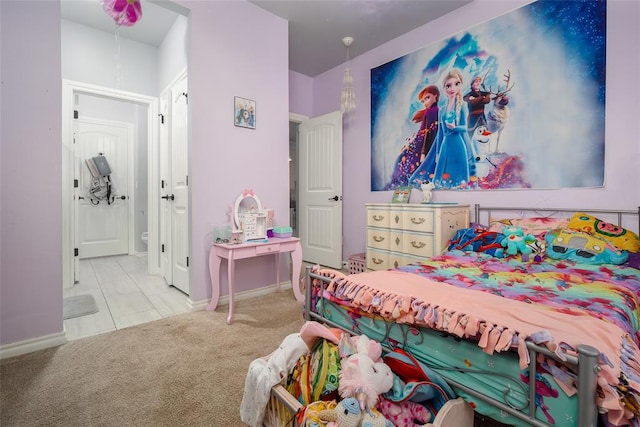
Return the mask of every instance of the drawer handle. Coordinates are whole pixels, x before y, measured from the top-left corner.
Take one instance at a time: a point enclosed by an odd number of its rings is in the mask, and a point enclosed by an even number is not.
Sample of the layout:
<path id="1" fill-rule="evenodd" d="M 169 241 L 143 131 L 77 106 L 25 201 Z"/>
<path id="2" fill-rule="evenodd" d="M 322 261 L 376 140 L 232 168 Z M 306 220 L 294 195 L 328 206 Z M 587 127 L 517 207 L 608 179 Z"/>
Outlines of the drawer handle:
<path id="1" fill-rule="evenodd" d="M 378 215 L 373 215 L 372 218 L 376 221 L 382 221 L 384 218 L 384 216 Z"/>
<path id="2" fill-rule="evenodd" d="M 373 240 L 378 243 L 384 241 L 385 239 L 384 237 L 380 236 L 373 236 Z"/>
<path id="3" fill-rule="evenodd" d="M 398 217 L 400 216 L 396 215 L 395 218 L 396 225 L 398 223 L 400 218 Z"/>
<path id="4" fill-rule="evenodd" d="M 411 244 L 414 248 L 419 249 L 424 247 L 427 245 L 423 242 L 420 242 L 412 241 Z"/>
<path id="5" fill-rule="evenodd" d="M 399 267 L 399 265 L 398 261 L 395 261 L 394 263 L 394 267 L 397 268 Z"/>
<path id="6" fill-rule="evenodd" d="M 383 262 L 383 260 L 381 259 L 376 258 L 372 258 L 372 261 L 376 264 L 382 264 Z"/>
<path id="7" fill-rule="evenodd" d="M 425 222 L 425 219 L 423 218 L 411 218 L 411 222 L 415 224 L 421 224 Z"/>
<path id="8" fill-rule="evenodd" d="M 396 245 L 399 245 L 400 244 L 400 240 L 399 237 L 396 237 L 395 241 Z"/>

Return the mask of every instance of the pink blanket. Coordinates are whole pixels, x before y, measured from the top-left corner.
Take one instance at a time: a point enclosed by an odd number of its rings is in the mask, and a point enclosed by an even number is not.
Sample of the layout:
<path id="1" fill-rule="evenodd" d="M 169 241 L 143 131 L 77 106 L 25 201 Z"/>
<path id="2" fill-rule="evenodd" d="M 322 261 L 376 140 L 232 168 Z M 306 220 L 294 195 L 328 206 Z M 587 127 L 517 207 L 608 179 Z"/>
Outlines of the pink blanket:
<path id="1" fill-rule="evenodd" d="M 414 274 L 391 270 L 363 273 L 346 277 L 334 271 L 324 271 L 329 275 L 337 275 L 326 290 L 365 312 L 378 314 L 393 321 L 446 331 L 461 337 L 479 337 L 478 345 L 488 354 L 517 347 L 522 369 L 529 364 L 525 341 L 532 340 L 545 345 L 561 357 L 568 345 L 574 350 L 578 344 L 586 344 L 597 348 L 611 364 L 602 364 L 598 382 L 603 393 L 598 399 L 597 405 L 608 410 L 610 423 L 621 423 L 630 416 L 621 405 L 616 389 L 619 381 L 622 348 L 629 347 L 628 335 L 617 325 L 575 310 L 553 311 L 537 304 L 528 303 L 474 290 L 456 287 Z M 635 362 L 634 370 L 640 378 L 640 350 L 631 340 Z M 640 383 L 631 379 L 630 386 L 640 391 Z"/>

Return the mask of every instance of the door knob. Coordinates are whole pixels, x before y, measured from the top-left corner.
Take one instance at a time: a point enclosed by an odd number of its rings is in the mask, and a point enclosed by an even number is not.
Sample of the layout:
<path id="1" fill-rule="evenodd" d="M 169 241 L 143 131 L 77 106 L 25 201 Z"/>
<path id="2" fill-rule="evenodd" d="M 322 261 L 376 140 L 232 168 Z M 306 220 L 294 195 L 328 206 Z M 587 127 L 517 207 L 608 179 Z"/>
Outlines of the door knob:
<path id="1" fill-rule="evenodd" d="M 176 197 L 172 194 L 170 195 L 166 195 L 161 197 L 162 199 L 169 200 L 173 201 L 175 198 Z"/>
<path id="2" fill-rule="evenodd" d="M 339 199 L 339 198 L 337 195 L 333 197 L 328 199 L 329 201 L 333 200 L 334 201 L 338 201 Z"/>

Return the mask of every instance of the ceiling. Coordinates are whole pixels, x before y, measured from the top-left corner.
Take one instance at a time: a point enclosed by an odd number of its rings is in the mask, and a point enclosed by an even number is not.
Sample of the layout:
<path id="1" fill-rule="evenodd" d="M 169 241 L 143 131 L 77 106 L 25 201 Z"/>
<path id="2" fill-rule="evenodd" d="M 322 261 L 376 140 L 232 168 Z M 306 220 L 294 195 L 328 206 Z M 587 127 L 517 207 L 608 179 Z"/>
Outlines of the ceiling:
<path id="1" fill-rule="evenodd" d="M 473 0 L 248 0 L 254 4 L 289 21 L 289 69 L 310 77 L 314 77 L 343 63 L 347 58 L 347 49 L 342 43 L 342 37 L 352 36 L 355 40 L 349 49 L 349 57 L 354 58 L 426 23 L 436 19 L 468 3 Z M 143 16 L 133 27 L 120 27 L 119 36 L 154 46 L 159 46 L 179 13 L 188 14 L 187 9 L 166 0 L 142 0 Z M 102 10 L 101 0 L 61 0 L 61 18 L 108 32 L 115 32 L 114 21 Z"/>

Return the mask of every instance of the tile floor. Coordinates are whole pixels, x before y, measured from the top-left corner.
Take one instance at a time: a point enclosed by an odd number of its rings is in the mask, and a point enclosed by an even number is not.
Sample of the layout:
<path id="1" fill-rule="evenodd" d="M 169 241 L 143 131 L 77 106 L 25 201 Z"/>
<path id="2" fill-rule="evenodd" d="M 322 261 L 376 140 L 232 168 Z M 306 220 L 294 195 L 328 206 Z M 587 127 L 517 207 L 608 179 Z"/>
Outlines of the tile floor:
<path id="1" fill-rule="evenodd" d="M 166 284 L 162 277 L 147 274 L 147 256 L 116 256 L 80 260 L 80 280 L 71 288 L 64 288 L 64 297 L 86 294 L 92 294 L 100 311 L 96 313 L 63 321 L 68 341 L 148 322 L 188 311 L 188 296 L 175 288 Z"/>

